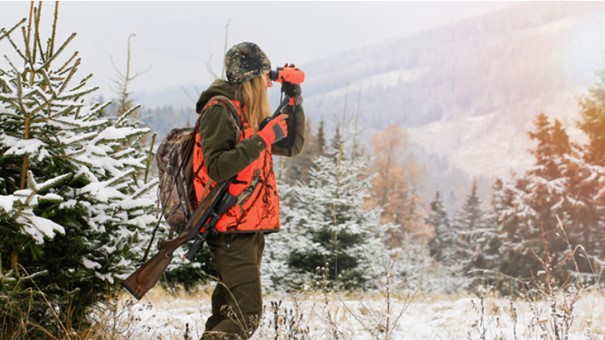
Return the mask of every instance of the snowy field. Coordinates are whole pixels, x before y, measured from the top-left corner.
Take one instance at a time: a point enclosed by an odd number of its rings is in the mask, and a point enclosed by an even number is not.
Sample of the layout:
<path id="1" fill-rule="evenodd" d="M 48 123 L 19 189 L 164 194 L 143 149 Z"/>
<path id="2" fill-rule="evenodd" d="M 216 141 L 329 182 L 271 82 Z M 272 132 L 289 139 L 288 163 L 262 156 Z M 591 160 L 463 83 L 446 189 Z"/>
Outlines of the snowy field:
<path id="1" fill-rule="evenodd" d="M 605 295 L 601 293 L 583 293 L 574 304 L 570 295 L 534 302 L 493 297 L 420 295 L 387 299 L 382 295 L 365 293 L 361 297 L 350 294 L 324 294 L 320 292 L 314 295 L 309 293 L 283 296 L 265 295 L 265 312 L 260 326 L 252 339 L 470 339 L 555 339 L 569 335 L 569 339 L 605 339 Z M 205 320 L 210 313 L 209 292 L 203 292 L 192 295 L 177 294 L 171 295 L 160 289 L 156 288 L 137 304 L 127 294 L 114 306 L 98 313 L 99 323 L 114 339 L 199 339 L 203 331 Z"/>

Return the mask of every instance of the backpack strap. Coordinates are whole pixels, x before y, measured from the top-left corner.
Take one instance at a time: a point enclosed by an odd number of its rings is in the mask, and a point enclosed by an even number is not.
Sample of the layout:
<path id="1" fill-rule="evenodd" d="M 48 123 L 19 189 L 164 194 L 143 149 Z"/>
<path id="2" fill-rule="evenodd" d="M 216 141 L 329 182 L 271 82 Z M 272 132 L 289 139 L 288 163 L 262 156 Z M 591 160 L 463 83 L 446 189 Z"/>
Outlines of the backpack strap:
<path id="1" fill-rule="evenodd" d="M 236 132 L 236 139 L 239 139 L 240 135 L 240 131 L 244 129 L 243 128 L 241 120 L 238 113 L 238 110 L 231 100 L 225 96 L 217 95 L 212 97 L 204 106 L 200 112 L 194 129 L 195 133 L 198 134 L 199 132 L 202 117 L 204 112 L 211 107 L 215 105 L 219 105 L 225 107 L 230 114 L 231 121 L 234 125 Z M 193 178 L 195 178 L 204 165 L 203 161 L 198 168 L 194 171 Z M 204 195 L 206 192 L 208 187 L 211 182 L 209 182 L 204 191 Z"/>
<path id="2" fill-rule="evenodd" d="M 226 108 L 229 113 L 236 128 L 236 132 L 239 136 L 239 132 L 244 129 L 243 128 L 242 120 L 239 114 L 239 111 L 231 100 L 225 96 L 217 95 L 212 97 L 206 104 L 200 112 L 200 119 L 198 119 L 198 123 L 200 121 L 203 114 L 206 110 L 212 106 L 216 105 L 220 105 Z M 196 128 L 197 132 L 199 129 L 199 124 Z"/>

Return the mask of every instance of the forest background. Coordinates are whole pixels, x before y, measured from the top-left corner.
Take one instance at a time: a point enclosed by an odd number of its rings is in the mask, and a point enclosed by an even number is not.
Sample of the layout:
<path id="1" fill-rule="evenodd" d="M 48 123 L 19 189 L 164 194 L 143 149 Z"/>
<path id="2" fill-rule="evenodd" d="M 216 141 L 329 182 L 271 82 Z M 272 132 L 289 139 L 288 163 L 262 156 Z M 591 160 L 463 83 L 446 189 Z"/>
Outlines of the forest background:
<path id="1" fill-rule="evenodd" d="M 395 289 L 401 294 L 423 291 L 444 293 L 493 291 L 506 296 L 539 296 L 553 298 L 558 291 L 576 298 L 581 291 L 602 288 L 605 193 L 605 74 L 597 72 L 593 86 L 578 89 L 578 79 L 567 73 L 577 65 L 567 47 L 581 48 L 597 23 L 604 7 L 599 4 L 531 4 L 412 36 L 378 47 L 337 55 L 305 68 L 310 79 L 305 85 L 305 107 L 309 115 L 305 150 L 300 156 L 276 162 L 286 232 L 268 236 L 264 276 L 265 285 L 278 292 L 317 289 L 360 291 Z M 27 18 L 10 23 L 0 31 L 2 51 L 7 56 L 0 72 L 1 163 L 0 202 L 2 298 L 2 334 L 59 336 L 90 328 L 89 309 L 117 294 L 119 282 L 138 264 L 158 215 L 155 196 L 157 185 L 151 160 L 156 143 L 174 125 L 191 125 L 195 116 L 186 109 L 171 107 L 154 108 L 134 104 L 131 83 L 146 76 L 131 65 L 131 36 L 125 70 L 117 68 L 115 99 L 111 103 L 96 95 L 89 76 L 81 77 L 75 35 L 59 41 L 58 7 L 44 9 L 56 18 L 49 27 L 41 25 L 41 5 L 31 7 Z M 204 252 L 195 265 L 176 260 L 161 284 L 191 290 L 208 281 L 213 269 Z M 572 319 L 573 309 L 568 308 L 552 319 L 564 325 Z M 504 70 L 498 61 L 517 60 Z M 368 67 L 363 60 L 382 60 Z"/>

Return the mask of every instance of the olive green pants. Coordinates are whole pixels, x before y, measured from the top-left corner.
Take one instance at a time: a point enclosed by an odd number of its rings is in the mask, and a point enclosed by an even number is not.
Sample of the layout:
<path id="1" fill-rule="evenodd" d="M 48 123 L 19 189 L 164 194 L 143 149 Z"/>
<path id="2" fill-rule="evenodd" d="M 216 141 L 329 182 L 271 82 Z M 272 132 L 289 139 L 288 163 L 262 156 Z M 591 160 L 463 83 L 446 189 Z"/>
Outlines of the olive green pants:
<path id="1" fill-rule="evenodd" d="M 201 339 L 247 339 L 252 335 L 258 326 L 262 312 L 262 304 L 260 270 L 262 254 L 264 247 L 264 236 L 261 232 L 245 234 L 223 234 L 212 240 L 208 240 L 209 248 L 213 256 L 218 273 L 218 281 L 211 298 L 212 308 L 212 314 L 208 319 L 205 325 L 205 331 Z"/>

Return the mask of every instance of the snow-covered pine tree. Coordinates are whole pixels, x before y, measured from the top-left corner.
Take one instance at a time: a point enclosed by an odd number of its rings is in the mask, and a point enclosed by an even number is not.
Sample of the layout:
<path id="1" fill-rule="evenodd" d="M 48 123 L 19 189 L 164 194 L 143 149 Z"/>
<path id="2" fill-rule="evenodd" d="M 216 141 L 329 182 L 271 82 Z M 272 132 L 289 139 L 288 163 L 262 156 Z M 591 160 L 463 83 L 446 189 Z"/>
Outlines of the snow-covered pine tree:
<path id="1" fill-rule="evenodd" d="M 58 4 L 55 8 L 50 37 L 44 41 L 40 24 L 42 3 L 36 6 L 32 3 L 28 20 L 21 28 L 23 41 L 19 42 L 10 34 L 5 35 L 16 56 L 0 68 L 0 218 L 1 300 L 7 301 L 0 306 L 3 331 L 29 338 L 44 337 L 45 331 L 59 336 L 85 326 L 88 309 L 113 291 L 121 277 L 132 270 L 132 260 L 141 258 L 141 246 L 137 244 L 138 234 L 146 231 L 155 219 L 155 195 L 156 181 L 146 181 L 138 174 L 146 172 L 146 156 L 138 139 L 150 131 L 145 128 L 123 127 L 128 115 L 110 119 L 100 119 L 100 112 L 107 104 L 87 104 L 86 100 L 96 88 L 86 87 L 91 75 L 76 81 L 81 61 L 76 52 L 66 56 L 69 43 L 75 38 L 75 33 L 59 45 L 57 36 Z"/>
<path id="2" fill-rule="evenodd" d="M 482 251 L 477 246 L 477 242 L 481 235 L 486 232 L 486 227 L 483 214 L 481 207 L 481 200 L 478 194 L 477 182 L 473 180 L 471 191 L 467 196 L 458 217 L 457 225 L 459 229 L 464 242 L 467 246 L 461 249 L 462 258 L 466 258 L 467 269 L 465 267 L 465 272 L 472 268 L 472 261 L 467 260 L 477 256 L 477 252 Z"/>
<path id="3" fill-rule="evenodd" d="M 313 165 L 313 159 L 321 154 L 319 145 L 317 141 L 317 137 L 312 133 L 311 125 L 308 119 L 306 123 L 304 141 L 305 139 L 305 144 L 300 154 L 295 157 L 283 157 L 279 159 L 279 166 L 280 170 L 278 174 L 279 176 L 278 180 L 282 181 L 289 184 L 293 184 L 300 180 L 303 183 L 309 183 L 309 175 L 310 169 Z"/>
<path id="4" fill-rule="evenodd" d="M 522 176 L 514 179 L 515 183 L 505 188 L 506 196 L 507 216 L 501 217 L 501 225 L 497 228 L 507 236 L 500 248 L 501 257 L 499 272 L 529 283 L 531 276 L 543 269 L 536 256 L 542 256 L 544 238 L 547 242 L 549 250 L 558 257 L 551 259 L 554 263 L 571 254 L 575 255 L 575 261 L 568 261 L 566 266 L 558 266 L 557 278 L 564 280 L 577 273 L 590 276 L 595 274 L 596 254 L 602 254 L 600 249 L 594 247 L 600 234 L 596 229 L 595 219 L 597 209 L 594 197 L 595 177 L 591 172 L 591 166 L 584 161 L 580 150 L 570 141 L 565 129 L 557 119 L 550 121 L 545 114 L 539 113 L 534 122 L 534 130 L 529 132 L 530 138 L 536 141 L 536 147 L 531 151 L 535 158 L 535 165 Z"/>
<path id="5" fill-rule="evenodd" d="M 324 120 L 321 120 L 319 124 L 316 136 L 318 152 L 319 155 L 323 155 L 325 151 L 326 147 L 326 139 L 324 125 L 325 125 Z"/>
<path id="6" fill-rule="evenodd" d="M 588 91 L 590 95 L 580 100 L 582 120 L 578 122 L 578 126 L 587 136 L 589 140 L 588 144 L 584 146 L 585 151 L 584 154 L 585 160 L 590 164 L 598 166 L 605 167 L 605 69 L 598 72 L 599 78 L 598 83 Z"/>
<path id="7" fill-rule="evenodd" d="M 496 179 L 492 187 L 490 206 L 486 214 L 484 226 L 473 234 L 476 252 L 472 258 L 472 272 L 474 279 L 473 286 L 480 285 L 490 287 L 504 293 L 511 293 L 515 290 L 514 279 L 511 283 L 510 278 L 522 272 L 527 274 L 527 263 L 534 263 L 530 261 L 519 262 L 523 256 L 527 256 L 528 250 L 523 242 L 521 222 L 520 216 L 525 213 L 517 209 L 520 196 L 515 195 L 514 185 L 505 183 L 502 179 Z"/>
<path id="8" fill-rule="evenodd" d="M 464 271 L 469 258 L 464 258 L 463 254 L 465 247 L 462 236 L 456 226 L 453 226 L 441 199 L 439 192 L 436 192 L 435 198 L 430 204 L 431 210 L 426 219 L 426 223 L 434 229 L 434 237 L 429 240 L 428 246 L 430 255 L 441 264 L 441 275 L 436 275 L 442 282 L 443 290 L 451 292 L 467 286 L 469 280 L 463 278 L 465 274 Z"/>
<path id="9" fill-rule="evenodd" d="M 436 192 L 435 199 L 430 204 L 431 209 L 426 221 L 433 228 L 435 236 L 429 242 L 430 255 L 447 266 L 454 265 L 458 262 L 461 249 L 462 236 L 454 225 L 453 226 L 441 199 L 439 192 Z"/>
<path id="10" fill-rule="evenodd" d="M 578 123 L 578 127 L 588 136 L 588 143 L 579 146 L 582 159 L 586 164 L 583 168 L 584 176 L 580 176 L 581 193 L 584 199 L 593 203 L 593 210 L 585 211 L 591 220 L 592 228 L 585 228 L 584 238 L 591 238 L 590 245 L 594 259 L 594 270 L 598 272 L 605 268 L 605 234 L 601 231 L 605 229 L 605 69 L 598 72 L 599 78 L 597 84 L 589 90 L 589 95 L 580 101 L 581 109 L 581 119 Z"/>
<path id="11" fill-rule="evenodd" d="M 308 184 L 298 183 L 292 186 L 280 185 L 280 197 L 282 201 L 282 219 L 285 229 L 277 235 L 268 235 L 268 258 L 277 257 L 267 263 L 275 272 L 276 285 L 293 287 L 310 286 L 324 275 L 331 284 L 345 289 L 364 286 L 370 278 L 369 263 L 374 257 L 373 252 L 381 249 L 384 233 L 380 228 L 380 209 L 364 210 L 364 204 L 369 192 L 369 181 L 362 175 L 366 173 L 367 161 L 361 157 L 352 158 L 344 154 L 341 141 L 336 141 L 326 149 L 326 154 L 315 159 L 315 165 L 310 171 L 310 180 Z"/>

